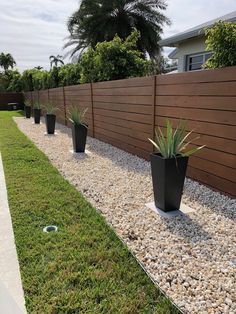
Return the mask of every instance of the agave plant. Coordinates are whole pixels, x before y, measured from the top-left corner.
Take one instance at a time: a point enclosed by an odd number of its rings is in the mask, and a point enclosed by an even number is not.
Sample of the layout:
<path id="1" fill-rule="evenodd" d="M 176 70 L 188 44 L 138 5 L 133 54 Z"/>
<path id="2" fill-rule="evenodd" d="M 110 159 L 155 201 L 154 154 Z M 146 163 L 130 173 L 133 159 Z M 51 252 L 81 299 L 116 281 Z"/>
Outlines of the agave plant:
<path id="1" fill-rule="evenodd" d="M 57 112 L 55 111 L 60 110 L 50 102 L 49 102 L 45 104 L 44 107 L 48 115 L 49 114 L 54 114 L 54 112 Z"/>
<path id="2" fill-rule="evenodd" d="M 70 117 L 69 120 L 75 125 L 79 125 L 84 124 L 84 118 L 86 113 L 88 109 L 89 108 L 80 108 L 76 106 L 71 106 L 69 110 Z"/>
<path id="3" fill-rule="evenodd" d="M 166 129 L 166 134 L 158 127 L 155 131 L 155 141 L 149 139 L 154 146 L 160 153 L 164 158 L 173 158 L 179 156 L 189 156 L 203 148 L 205 145 L 188 150 L 188 146 L 197 139 L 199 138 L 199 136 L 192 139 L 188 141 L 190 135 L 192 134 L 193 130 L 189 132 L 186 132 L 186 125 L 180 121 L 176 129 L 173 128 L 171 123 L 167 120 Z"/>
<path id="4" fill-rule="evenodd" d="M 25 100 L 24 104 L 25 102 L 25 106 L 30 107 L 31 107 L 31 102 L 29 100 Z"/>
<path id="5" fill-rule="evenodd" d="M 34 109 L 41 109 L 41 105 L 39 101 L 37 101 L 34 105 Z"/>

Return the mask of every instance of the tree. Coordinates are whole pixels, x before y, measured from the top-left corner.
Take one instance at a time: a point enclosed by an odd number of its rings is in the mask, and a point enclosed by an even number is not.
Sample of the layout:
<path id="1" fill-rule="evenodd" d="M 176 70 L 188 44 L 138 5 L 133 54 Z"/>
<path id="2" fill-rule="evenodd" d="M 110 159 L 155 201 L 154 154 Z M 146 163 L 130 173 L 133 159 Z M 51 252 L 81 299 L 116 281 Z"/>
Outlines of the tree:
<path id="1" fill-rule="evenodd" d="M 71 50 L 71 57 L 78 53 L 82 52 L 87 48 L 92 46 L 93 50 L 98 42 L 109 41 L 113 39 L 117 35 L 122 39 L 127 38 L 135 28 L 140 32 L 140 37 L 137 44 L 138 49 L 145 54 L 147 52 L 152 59 L 158 57 L 160 50 L 159 46 L 160 34 L 162 33 L 164 24 L 170 24 L 169 19 L 161 12 L 167 8 L 167 6 L 164 0 L 82 0 L 79 9 L 73 13 L 68 22 L 68 29 L 70 33 L 69 40 L 64 47 L 65 48 L 73 46 L 75 47 Z"/>
<path id="2" fill-rule="evenodd" d="M 35 66 L 37 67 L 33 67 L 38 70 L 42 70 L 44 68 L 41 66 Z"/>
<path id="3" fill-rule="evenodd" d="M 76 63 L 78 64 L 67 64 L 59 68 L 59 85 L 62 86 L 75 85 L 80 83 L 80 72 L 81 68 L 80 64 Z"/>
<path id="4" fill-rule="evenodd" d="M 16 70 L 8 70 L 7 69 L 6 74 L 8 78 L 9 84 L 7 88 L 7 91 L 19 92 L 22 91 L 23 86 L 22 85 L 21 74 Z"/>
<path id="5" fill-rule="evenodd" d="M 56 55 L 58 56 L 51 55 L 49 58 L 50 62 L 50 65 L 51 69 L 54 63 L 55 67 L 57 67 L 59 63 L 60 64 L 64 65 L 63 58 L 61 55 Z"/>
<path id="6" fill-rule="evenodd" d="M 203 68 L 218 68 L 236 65 L 236 24 L 228 22 L 219 21 L 211 28 L 204 30 L 207 37 L 206 42 L 207 50 L 213 51 L 213 55 L 208 59 Z"/>
<path id="7" fill-rule="evenodd" d="M 10 53 L 4 54 L 5 53 L 1 53 L 0 56 L 0 66 L 4 69 L 5 73 L 9 68 L 13 68 L 16 63 L 14 59 Z"/>
<path id="8" fill-rule="evenodd" d="M 33 76 L 36 70 L 37 71 L 36 69 L 35 69 L 31 69 L 29 70 L 25 70 L 22 74 L 21 78 L 22 82 L 22 87 L 24 91 L 33 91 L 34 89 Z"/>
<path id="9" fill-rule="evenodd" d="M 139 38 L 139 32 L 135 31 L 125 40 L 122 40 L 119 36 L 115 36 L 113 40 L 109 42 L 101 42 L 96 45 L 95 49 L 91 48 L 86 52 L 82 56 L 80 61 L 81 71 L 81 83 L 93 82 L 122 79 L 130 77 L 142 76 L 146 74 L 149 69 L 150 63 L 143 58 L 143 54 L 137 50 L 137 42 Z"/>

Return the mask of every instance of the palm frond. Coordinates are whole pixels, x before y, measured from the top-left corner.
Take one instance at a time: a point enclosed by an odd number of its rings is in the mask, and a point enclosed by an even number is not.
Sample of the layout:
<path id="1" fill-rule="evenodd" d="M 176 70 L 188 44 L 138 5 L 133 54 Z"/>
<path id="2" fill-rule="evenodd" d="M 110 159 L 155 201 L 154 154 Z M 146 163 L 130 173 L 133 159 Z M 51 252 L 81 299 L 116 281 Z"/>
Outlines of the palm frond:
<path id="1" fill-rule="evenodd" d="M 95 47 L 98 42 L 109 41 L 113 39 L 116 34 L 121 38 L 124 39 L 129 36 L 133 29 L 137 29 L 141 35 L 138 45 L 138 49 L 143 53 L 148 53 L 151 58 L 156 59 L 160 52 L 160 48 L 158 43 L 165 24 L 169 25 L 170 21 L 163 13 L 167 7 L 165 0 L 92 0 L 82 0 L 79 9 L 72 14 L 68 20 L 67 25 L 70 36 L 65 46 L 64 44 L 64 49 L 70 46 L 75 46 L 75 50 L 70 51 L 74 54 L 82 48 Z"/>

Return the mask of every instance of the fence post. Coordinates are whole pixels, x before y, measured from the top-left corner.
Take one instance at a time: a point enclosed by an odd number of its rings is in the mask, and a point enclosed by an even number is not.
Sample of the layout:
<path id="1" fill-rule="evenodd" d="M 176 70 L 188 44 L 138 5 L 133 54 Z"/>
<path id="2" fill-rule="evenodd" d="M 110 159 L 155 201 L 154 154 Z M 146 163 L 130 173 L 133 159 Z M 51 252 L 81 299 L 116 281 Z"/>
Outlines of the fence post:
<path id="1" fill-rule="evenodd" d="M 94 116 L 93 101 L 93 83 L 90 83 L 91 100 L 91 106 L 92 122 L 92 136 L 93 138 L 95 133 L 94 130 L 95 127 L 94 122 Z"/>
<path id="2" fill-rule="evenodd" d="M 67 113 L 66 106 L 65 95 L 65 91 L 64 84 L 62 88 L 63 88 L 63 98 L 64 112 L 65 124 L 67 127 Z"/>
<path id="3" fill-rule="evenodd" d="M 153 76 L 153 83 L 152 100 L 152 124 L 151 137 L 154 141 L 155 137 L 155 115 L 156 99 L 156 76 Z M 153 147 L 153 152 L 154 150 L 154 145 Z"/>
<path id="4" fill-rule="evenodd" d="M 31 107 L 33 104 L 33 100 L 32 91 L 30 91 L 31 99 Z"/>

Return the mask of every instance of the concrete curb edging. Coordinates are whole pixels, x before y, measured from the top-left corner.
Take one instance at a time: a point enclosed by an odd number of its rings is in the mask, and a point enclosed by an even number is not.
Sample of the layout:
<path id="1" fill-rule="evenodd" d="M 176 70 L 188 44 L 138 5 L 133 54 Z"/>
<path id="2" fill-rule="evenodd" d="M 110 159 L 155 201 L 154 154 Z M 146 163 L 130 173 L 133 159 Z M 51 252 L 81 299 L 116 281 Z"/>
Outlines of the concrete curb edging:
<path id="1" fill-rule="evenodd" d="M 11 314 L 24 314 L 28 312 L 26 312 L 23 288 L 22 287 L 21 278 L 18 260 L 15 243 L 12 222 L 8 202 L 7 192 L 2 159 L 0 152 L 0 219 L 0 289 L 1 293 L 0 300 L 0 313 Z"/>

